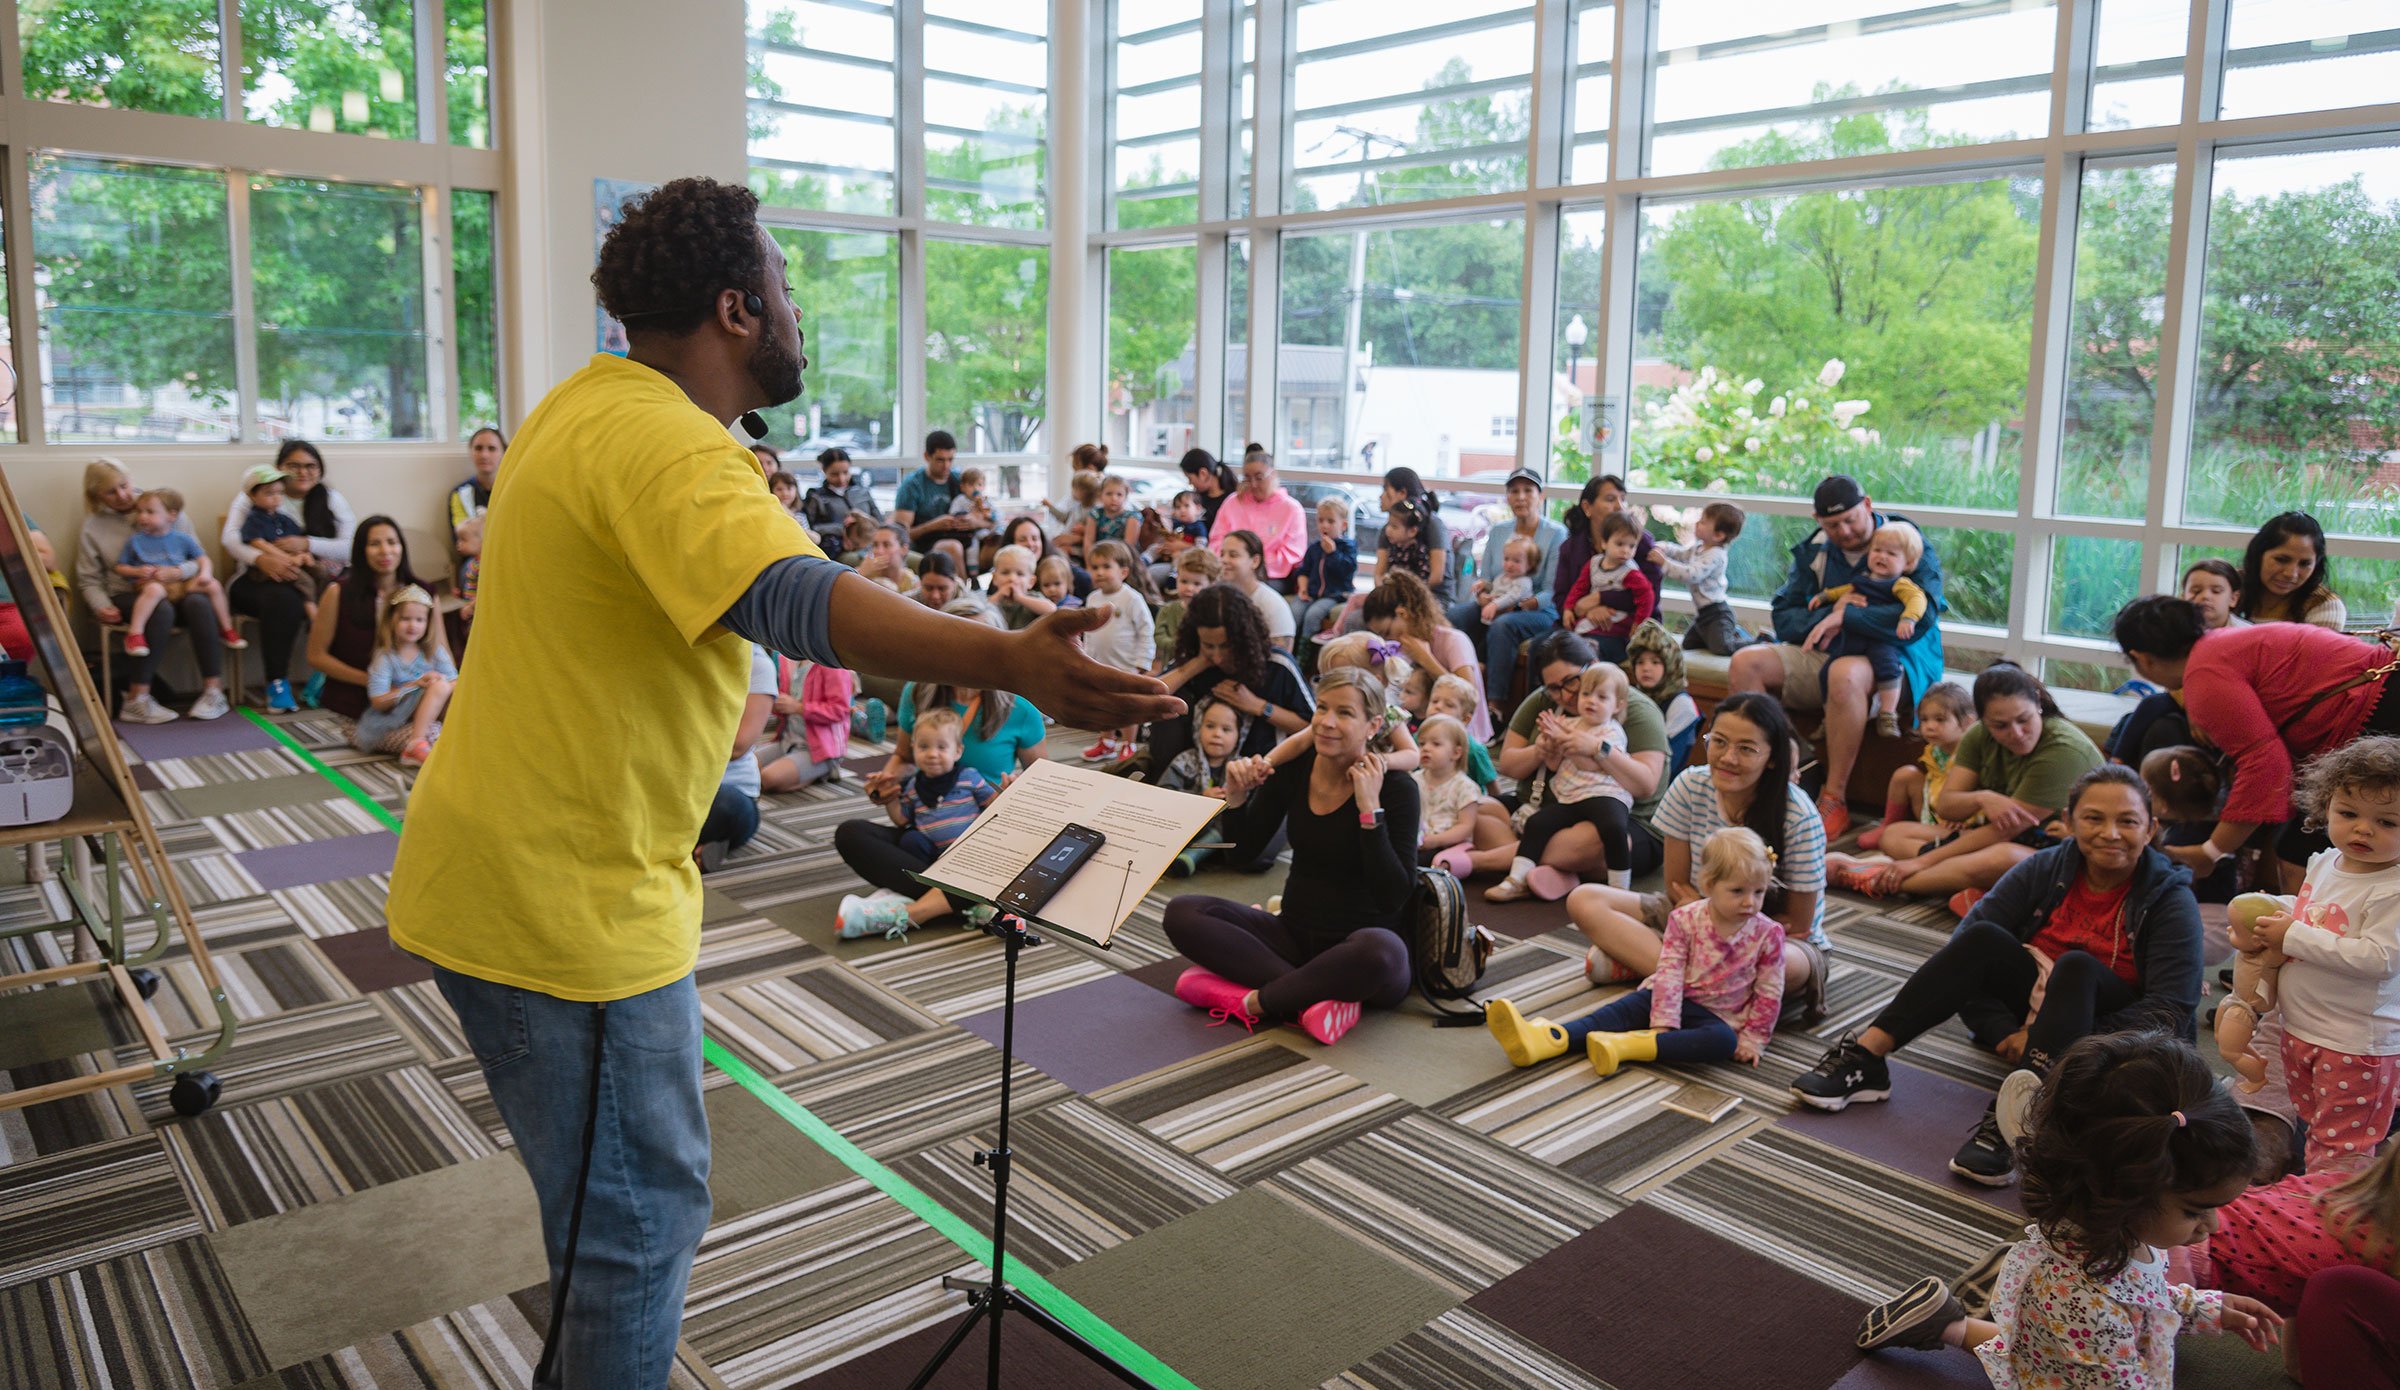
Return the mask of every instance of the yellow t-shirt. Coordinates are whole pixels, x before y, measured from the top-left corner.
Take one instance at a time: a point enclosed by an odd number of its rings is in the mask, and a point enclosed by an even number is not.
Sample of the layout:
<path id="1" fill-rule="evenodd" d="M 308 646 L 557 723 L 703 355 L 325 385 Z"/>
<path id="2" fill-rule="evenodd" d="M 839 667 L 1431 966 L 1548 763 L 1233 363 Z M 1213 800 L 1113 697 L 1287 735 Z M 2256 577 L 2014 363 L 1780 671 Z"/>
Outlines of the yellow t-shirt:
<path id="1" fill-rule="evenodd" d="M 661 373 L 605 353 L 549 393 L 522 426 L 497 478 L 487 526 L 474 640 L 434 754 L 413 792 L 391 881 L 387 917 L 395 944 L 462 974 L 584 1002 L 629 997 L 677 981 L 696 964 L 703 894 L 691 850 L 727 760 L 747 689 L 750 647 L 718 622 L 765 568 L 786 557 L 821 553 L 764 485 L 751 454 Z"/>

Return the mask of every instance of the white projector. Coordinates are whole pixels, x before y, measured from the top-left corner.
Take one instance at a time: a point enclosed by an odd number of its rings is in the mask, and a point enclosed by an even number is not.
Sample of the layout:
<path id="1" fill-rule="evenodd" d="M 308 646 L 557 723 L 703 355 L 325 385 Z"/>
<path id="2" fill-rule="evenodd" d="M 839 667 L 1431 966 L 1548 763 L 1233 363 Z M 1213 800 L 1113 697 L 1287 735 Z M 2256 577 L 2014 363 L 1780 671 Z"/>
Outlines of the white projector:
<path id="1" fill-rule="evenodd" d="M 52 823 L 71 811 L 74 788 L 74 748 L 65 732 L 51 724 L 0 726 L 0 827 Z"/>

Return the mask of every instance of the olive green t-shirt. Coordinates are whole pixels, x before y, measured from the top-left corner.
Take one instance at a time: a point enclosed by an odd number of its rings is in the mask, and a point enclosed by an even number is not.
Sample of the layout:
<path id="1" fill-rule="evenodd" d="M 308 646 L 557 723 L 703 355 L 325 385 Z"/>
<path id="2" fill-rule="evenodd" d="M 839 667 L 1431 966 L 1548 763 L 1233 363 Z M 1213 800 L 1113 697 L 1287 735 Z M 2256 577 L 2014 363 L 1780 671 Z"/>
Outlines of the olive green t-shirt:
<path id="1" fill-rule="evenodd" d="M 2006 750 L 1980 722 L 1969 729 L 1957 747 L 1953 766 L 1973 773 L 1978 790 L 1997 790 L 2026 805 L 2051 810 L 2063 808 L 2074 781 L 2104 761 L 2098 749 L 2075 723 L 2063 717 L 2048 717 L 2033 752 L 2021 756 Z"/>
<path id="2" fill-rule="evenodd" d="M 1633 698 L 1618 718 L 1625 732 L 1628 753 L 1671 753 L 1663 715 L 1652 701 Z M 1506 731 L 1530 742 L 1538 735 L 1538 716 L 1554 708 L 1548 690 L 1537 689 L 1520 704 Z M 1632 815 L 1645 829 L 1653 829 L 1652 818 L 1671 781 L 1674 769 L 1665 767 L 1652 794 L 1633 803 Z"/>

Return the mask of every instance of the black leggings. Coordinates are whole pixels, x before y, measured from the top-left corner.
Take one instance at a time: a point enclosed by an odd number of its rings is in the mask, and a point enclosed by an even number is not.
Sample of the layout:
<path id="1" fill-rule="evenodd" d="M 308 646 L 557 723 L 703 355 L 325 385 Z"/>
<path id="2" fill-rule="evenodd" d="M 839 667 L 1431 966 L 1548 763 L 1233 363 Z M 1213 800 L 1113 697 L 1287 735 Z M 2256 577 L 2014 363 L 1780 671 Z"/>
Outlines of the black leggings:
<path id="1" fill-rule="evenodd" d="M 1920 966 L 1873 1022 L 1902 1046 L 1954 1015 L 1965 1014 L 1977 1041 L 1988 1048 L 2009 1034 L 2025 1016 L 2038 973 L 2034 957 L 2012 932 L 1992 922 L 1978 922 L 1964 927 Z M 2026 1048 L 2054 1060 L 2076 1041 L 2094 1032 L 2097 1017 L 2128 1007 L 2140 996 L 2096 956 L 2077 950 L 2058 956 L 2049 977 L 2041 1008 L 2027 1031 Z M 1996 1036 L 1982 1035 L 2000 1027 Z"/>
<path id="2" fill-rule="evenodd" d="M 870 885 L 900 894 L 914 902 L 928 891 L 927 886 L 909 875 L 927 868 L 937 856 L 913 850 L 901 841 L 911 831 L 897 825 L 861 819 L 840 822 L 834 836 L 835 849 L 843 862 Z M 962 911 L 971 900 L 945 894 L 952 911 Z"/>
<path id="3" fill-rule="evenodd" d="M 143 632 L 149 648 L 148 655 L 126 658 L 131 668 L 126 678 L 127 686 L 150 686 L 175 627 L 180 623 L 188 633 L 196 663 L 204 679 L 216 680 L 223 675 L 223 648 L 213 604 L 205 594 L 189 593 L 178 603 L 161 602 L 153 609 Z M 112 595 L 118 609 L 130 616 L 135 594 Z"/>
<path id="4" fill-rule="evenodd" d="M 293 583 L 273 581 L 254 569 L 247 570 L 228 587 L 228 601 L 233 610 L 260 620 L 263 656 L 266 681 L 289 680 L 293 650 L 308 621 L 305 596 Z"/>
<path id="5" fill-rule="evenodd" d="M 1575 824 L 1590 824 L 1597 830 L 1604 861 L 1611 869 L 1630 865 L 1630 811 L 1625 803 L 1609 796 L 1595 796 L 1580 801 L 1544 804 L 1528 817 L 1515 854 L 1538 864 L 1551 839 Z"/>
<path id="6" fill-rule="evenodd" d="M 1317 1002 L 1335 1000 L 1390 1008 L 1406 999 L 1412 983 L 1407 947 L 1395 932 L 1377 927 L 1360 928 L 1309 957 L 1279 915 L 1219 898 L 1190 893 L 1171 900 L 1164 910 L 1164 931 L 1175 948 L 1202 968 L 1259 991 L 1261 1008 L 1269 1019 L 1290 1020 Z"/>

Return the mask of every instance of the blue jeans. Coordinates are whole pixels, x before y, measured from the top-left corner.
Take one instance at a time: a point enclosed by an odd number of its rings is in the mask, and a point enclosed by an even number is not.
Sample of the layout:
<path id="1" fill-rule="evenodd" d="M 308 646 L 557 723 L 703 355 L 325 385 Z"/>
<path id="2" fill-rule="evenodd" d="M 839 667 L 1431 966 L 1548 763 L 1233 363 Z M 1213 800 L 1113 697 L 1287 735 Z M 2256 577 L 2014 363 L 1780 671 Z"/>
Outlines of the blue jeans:
<path id="1" fill-rule="evenodd" d="M 1681 1003 L 1680 1026 L 1660 1033 L 1657 1039 L 1657 1060 L 1670 1063 L 1718 1062 L 1733 1059 L 1740 1038 L 1734 1029 L 1713 1012 L 1686 997 Z M 1653 998 L 1650 988 L 1637 989 L 1564 1026 L 1572 1050 L 1581 1050 L 1591 1032 L 1630 1032 L 1650 1029 Z"/>
<path id="2" fill-rule="evenodd" d="M 1502 613 L 1488 627 L 1481 622 L 1481 604 L 1468 599 L 1452 606 L 1447 612 L 1452 626 L 1467 634 L 1484 652 L 1485 696 L 1496 729 L 1505 725 L 1514 708 L 1507 702 L 1516 668 L 1518 649 L 1558 625 L 1557 613 L 1550 597 L 1544 597 L 1539 608 Z"/>
<path id="3" fill-rule="evenodd" d="M 654 1390 L 668 1383 L 693 1259 L 711 1217 L 709 1129 L 702 1099 L 702 1024 L 695 979 L 688 975 L 670 985 L 606 1004 L 597 1129 L 556 1372 L 560 1384 L 580 1390 Z M 457 1014 L 536 1190 L 554 1287 L 560 1278 L 591 1099 L 596 1006 L 470 977 L 435 966 L 436 985 Z"/>

